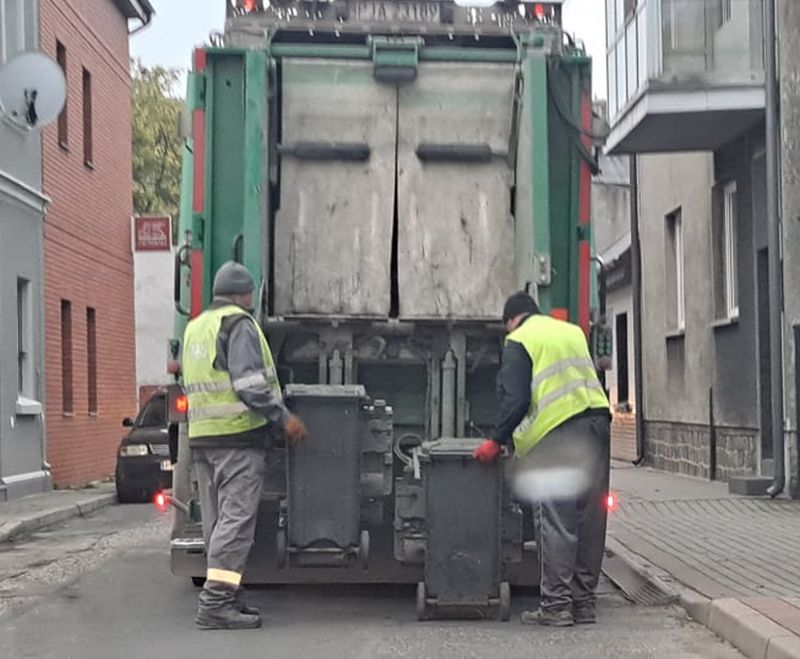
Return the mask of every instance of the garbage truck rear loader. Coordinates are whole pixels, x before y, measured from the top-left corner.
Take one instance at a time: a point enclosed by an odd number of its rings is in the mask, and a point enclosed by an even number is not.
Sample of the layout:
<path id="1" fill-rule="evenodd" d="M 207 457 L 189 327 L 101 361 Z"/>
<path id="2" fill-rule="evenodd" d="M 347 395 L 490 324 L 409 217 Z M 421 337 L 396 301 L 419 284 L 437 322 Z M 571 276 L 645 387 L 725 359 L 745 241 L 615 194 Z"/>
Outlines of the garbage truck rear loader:
<path id="1" fill-rule="evenodd" d="M 537 584 L 539 574 L 531 526 L 511 490 L 505 462 L 494 468 L 474 463 L 470 449 L 491 430 L 495 408 L 495 381 L 504 339 L 498 318 L 505 296 L 523 287 L 536 297 L 544 311 L 580 324 L 590 335 L 592 298 L 589 202 L 593 162 L 589 58 L 560 30 L 560 3 L 500 3 L 484 9 L 465 8 L 448 1 L 292 1 L 279 4 L 229 3 L 225 34 L 214 46 L 196 50 L 188 87 L 192 134 L 187 143 L 175 286 L 177 318 L 170 359 L 178 362 L 183 326 L 209 303 L 213 272 L 228 259 L 240 260 L 260 283 L 257 314 L 273 348 L 288 403 L 306 420 L 311 436 L 303 447 L 272 446 L 255 542 L 244 580 L 257 583 L 360 582 L 419 583 L 418 612 L 422 617 L 462 605 L 507 616 L 508 584 Z M 199 509 L 184 427 L 180 427 L 173 496 L 188 506 L 177 511 L 171 545 L 172 572 L 202 581 L 205 569 Z M 478 515 L 465 514 L 479 484 L 487 489 Z"/>

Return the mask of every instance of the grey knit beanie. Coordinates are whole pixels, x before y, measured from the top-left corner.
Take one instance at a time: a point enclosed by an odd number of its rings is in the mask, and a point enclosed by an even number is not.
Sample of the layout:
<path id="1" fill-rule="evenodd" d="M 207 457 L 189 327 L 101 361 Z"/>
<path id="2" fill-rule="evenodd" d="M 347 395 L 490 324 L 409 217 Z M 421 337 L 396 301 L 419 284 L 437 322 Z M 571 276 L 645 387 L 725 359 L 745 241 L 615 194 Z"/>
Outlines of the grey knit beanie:
<path id="1" fill-rule="evenodd" d="M 215 296 L 238 295 L 245 295 L 252 292 L 255 288 L 253 278 L 247 269 L 239 263 L 233 261 L 229 261 L 222 265 L 217 272 L 213 284 L 213 293 Z"/>

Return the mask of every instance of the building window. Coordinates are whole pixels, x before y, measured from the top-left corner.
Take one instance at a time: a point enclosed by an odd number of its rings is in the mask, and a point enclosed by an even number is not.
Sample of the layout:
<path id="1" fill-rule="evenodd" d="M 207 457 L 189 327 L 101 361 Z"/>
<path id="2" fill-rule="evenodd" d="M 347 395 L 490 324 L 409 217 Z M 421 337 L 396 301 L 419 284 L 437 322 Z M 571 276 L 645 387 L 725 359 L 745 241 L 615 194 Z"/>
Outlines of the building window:
<path id="1" fill-rule="evenodd" d="M 68 97 L 65 101 L 63 109 L 58 118 L 57 130 L 58 132 L 58 143 L 65 148 L 68 146 Z M 56 48 L 56 59 L 63 72 L 66 80 L 67 76 L 67 54 L 66 47 L 59 41 L 57 41 Z"/>
<path id="2" fill-rule="evenodd" d="M 664 41 L 667 46 L 668 51 L 675 52 L 679 52 L 685 49 L 687 44 L 683 42 L 691 35 L 691 22 L 693 19 L 693 8 L 694 0 L 663 0 L 666 6 L 662 6 L 662 10 L 664 18 L 663 31 L 664 29 Z"/>
<path id="3" fill-rule="evenodd" d="M 32 302 L 30 295 L 30 281 L 23 278 L 17 278 L 17 347 L 18 395 L 31 399 L 35 397 L 34 372 L 31 351 L 33 344 Z"/>
<path id="4" fill-rule="evenodd" d="M 736 206 L 737 191 L 736 182 L 731 182 L 724 188 L 723 224 L 725 255 L 726 312 L 729 319 L 739 318 L 738 290 L 738 265 L 737 244 L 738 234 Z"/>
<path id="5" fill-rule="evenodd" d="M 36 49 L 36 34 L 37 30 L 36 15 L 36 3 L 30 0 L 0 0 L 0 65 L 20 53 L 29 50 Z"/>
<path id="6" fill-rule="evenodd" d="M 96 414 L 98 410 L 97 385 L 97 348 L 96 325 L 96 313 L 94 308 L 87 308 L 87 371 L 88 393 L 88 410 L 90 414 Z"/>
<path id="7" fill-rule="evenodd" d="M 92 107 L 92 78 L 91 73 L 84 68 L 83 73 L 82 94 L 83 92 L 83 140 L 84 162 L 88 166 L 93 166 L 93 130 Z"/>
<path id="8" fill-rule="evenodd" d="M 713 195 L 713 222 L 712 226 L 714 303 L 715 316 L 717 320 L 736 320 L 739 316 L 738 281 L 738 250 L 737 187 L 736 182 L 729 182 L 721 186 L 716 186 Z"/>
<path id="9" fill-rule="evenodd" d="M 635 13 L 637 4 L 637 0 L 624 0 L 624 16 L 625 22 L 632 18 Z"/>
<path id="10" fill-rule="evenodd" d="M 62 352 L 61 356 L 62 376 L 62 410 L 64 414 L 72 414 L 74 410 L 73 383 L 72 340 L 72 325 L 71 302 L 61 299 L 61 348 Z"/>
<path id="11" fill-rule="evenodd" d="M 628 354 L 628 322 L 626 313 L 621 313 L 616 316 L 615 327 L 615 340 L 617 395 L 617 405 L 627 405 L 629 402 L 629 377 Z"/>
<path id="12" fill-rule="evenodd" d="M 721 24 L 727 23 L 731 18 L 731 0 L 720 0 L 720 14 Z"/>
<path id="13" fill-rule="evenodd" d="M 666 216 L 665 266 L 666 272 L 666 299 L 667 321 L 669 330 L 675 332 L 682 332 L 685 328 L 684 246 L 681 210 L 679 209 Z"/>

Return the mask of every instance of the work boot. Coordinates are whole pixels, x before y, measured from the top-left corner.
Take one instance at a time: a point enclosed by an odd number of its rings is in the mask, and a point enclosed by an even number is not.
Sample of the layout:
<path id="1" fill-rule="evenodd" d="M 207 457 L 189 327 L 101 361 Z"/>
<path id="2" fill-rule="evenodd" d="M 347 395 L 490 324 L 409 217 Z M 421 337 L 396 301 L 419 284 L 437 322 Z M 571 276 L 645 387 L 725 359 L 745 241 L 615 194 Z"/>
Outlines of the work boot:
<path id="1" fill-rule="evenodd" d="M 262 623 L 262 618 L 258 615 L 247 614 L 240 611 L 231 602 L 215 609 L 211 609 L 199 607 L 195 620 L 196 625 L 201 629 L 208 630 L 229 629 L 227 630 L 240 629 L 253 629 L 261 627 Z"/>
<path id="2" fill-rule="evenodd" d="M 521 615 L 521 624 L 550 626 L 555 627 L 566 627 L 571 626 L 575 623 L 571 612 L 566 610 L 556 611 L 552 611 L 539 608 L 533 611 L 523 611 Z"/>
<path id="3" fill-rule="evenodd" d="M 594 604 L 578 604 L 573 606 L 572 615 L 575 624 L 592 624 L 596 623 L 596 613 Z"/>
<path id="4" fill-rule="evenodd" d="M 245 598 L 245 590 L 241 587 L 237 589 L 235 596 L 235 605 L 238 611 L 245 614 L 260 616 L 260 609 L 257 607 L 248 605 Z"/>
<path id="5" fill-rule="evenodd" d="M 238 609 L 236 598 L 238 587 L 227 584 L 210 581 L 206 581 L 204 587 L 199 596 L 199 603 L 195 623 L 199 628 L 208 630 L 221 629 L 251 629 L 260 627 L 262 622 L 260 615 L 244 613 Z"/>

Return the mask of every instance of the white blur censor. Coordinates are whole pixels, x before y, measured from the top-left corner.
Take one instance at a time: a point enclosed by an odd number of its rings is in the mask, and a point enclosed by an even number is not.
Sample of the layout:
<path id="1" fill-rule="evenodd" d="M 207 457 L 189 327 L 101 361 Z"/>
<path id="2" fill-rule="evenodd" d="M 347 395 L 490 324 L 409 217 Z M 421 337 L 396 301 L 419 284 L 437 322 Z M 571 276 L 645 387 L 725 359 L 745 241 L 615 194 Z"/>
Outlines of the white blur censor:
<path id="1" fill-rule="evenodd" d="M 592 436 L 571 435 L 566 437 L 564 432 L 556 431 L 533 448 L 528 454 L 516 461 L 514 466 L 513 483 L 516 496 L 523 501 L 534 503 L 546 500 L 578 499 L 584 496 L 591 487 L 598 476 L 596 472 L 598 465 L 603 463 L 596 440 Z"/>
<path id="2" fill-rule="evenodd" d="M 518 497 L 529 502 L 534 502 L 546 500 L 562 500 L 579 498 L 588 490 L 590 482 L 589 475 L 580 469 L 570 468 L 562 468 L 530 469 L 516 475 L 514 481 L 515 492 Z"/>

